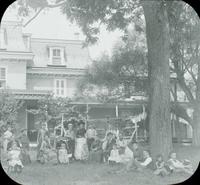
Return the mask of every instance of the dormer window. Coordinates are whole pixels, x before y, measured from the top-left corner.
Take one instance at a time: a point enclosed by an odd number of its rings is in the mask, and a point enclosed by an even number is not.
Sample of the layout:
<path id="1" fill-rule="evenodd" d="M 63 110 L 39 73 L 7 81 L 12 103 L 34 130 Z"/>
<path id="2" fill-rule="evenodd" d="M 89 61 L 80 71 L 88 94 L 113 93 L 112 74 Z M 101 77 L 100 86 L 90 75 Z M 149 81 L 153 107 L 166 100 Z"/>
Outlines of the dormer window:
<path id="1" fill-rule="evenodd" d="M 6 29 L 4 28 L 2 29 L 1 27 L 0 32 L 0 49 L 6 49 L 7 40 L 6 35 Z"/>
<path id="2" fill-rule="evenodd" d="M 59 49 L 53 49 L 52 62 L 52 64 L 57 65 L 61 65 L 61 59 L 62 61 L 61 54 L 61 50 Z"/>
<path id="3" fill-rule="evenodd" d="M 50 60 L 49 65 L 54 65 L 58 66 L 61 65 L 65 65 L 64 52 L 64 48 L 55 47 L 51 47 L 50 50 Z"/>

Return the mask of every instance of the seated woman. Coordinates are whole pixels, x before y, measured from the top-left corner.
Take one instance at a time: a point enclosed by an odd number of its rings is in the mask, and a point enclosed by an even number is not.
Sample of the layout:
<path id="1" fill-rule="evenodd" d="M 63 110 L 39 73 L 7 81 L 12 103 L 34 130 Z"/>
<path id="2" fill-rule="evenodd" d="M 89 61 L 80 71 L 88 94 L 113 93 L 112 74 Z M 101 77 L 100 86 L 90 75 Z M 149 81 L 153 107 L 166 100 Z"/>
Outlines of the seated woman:
<path id="1" fill-rule="evenodd" d="M 29 153 L 29 140 L 27 135 L 27 131 L 26 129 L 22 129 L 21 131 L 21 135 L 19 137 L 19 141 L 21 145 L 21 149 L 22 161 L 23 165 L 27 165 L 27 164 L 31 163 L 31 161 Z"/>
<path id="2" fill-rule="evenodd" d="M 102 143 L 97 137 L 94 142 L 93 142 L 91 146 L 91 150 L 89 154 L 89 161 L 98 162 L 102 162 L 102 151 L 103 153 L 102 147 Z"/>
<path id="3" fill-rule="evenodd" d="M 14 141 L 11 143 L 11 147 L 9 147 L 8 156 L 8 172 L 14 172 L 21 173 L 23 166 L 23 165 L 21 161 L 21 151 L 16 141 Z"/>
<path id="4" fill-rule="evenodd" d="M 87 142 L 85 135 L 86 133 L 86 129 L 84 128 L 85 124 L 83 121 L 80 121 L 79 123 L 79 127 L 76 134 L 75 150 L 74 156 L 75 155 L 76 160 L 80 160 L 83 161 L 88 159 L 89 153 L 88 149 Z"/>
<path id="5" fill-rule="evenodd" d="M 142 160 L 142 152 L 139 147 L 138 143 L 133 142 L 135 143 L 131 144 L 131 142 L 127 147 L 126 149 L 128 154 L 129 154 L 128 156 L 126 169 L 129 170 L 130 170 L 131 166 L 132 167 L 135 160 L 140 161 Z"/>
<path id="6" fill-rule="evenodd" d="M 162 155 L 158 155 L 156 159 L 155 165 L 156 169 L 155 168 L 154 174 L 157 175 L 165 176 L 169 174 L 169 172 L 166 168 L 165 163 L 163 159 L 163 156 Z"/>
<path id="7" fill-rule="evenodd" d="M 189 174 L 193 174 L 193 170 L 191 165 L 189 161 L 187 160 L 186 160 L 182 162 L 181 161 L 177 159 L 177 156 L 175 152 L 172 152 L 170 155 L 170 157 L 168 161 L 167 160 L 167 165 L 170 171 L 173 172 L 184 172 Z"/>

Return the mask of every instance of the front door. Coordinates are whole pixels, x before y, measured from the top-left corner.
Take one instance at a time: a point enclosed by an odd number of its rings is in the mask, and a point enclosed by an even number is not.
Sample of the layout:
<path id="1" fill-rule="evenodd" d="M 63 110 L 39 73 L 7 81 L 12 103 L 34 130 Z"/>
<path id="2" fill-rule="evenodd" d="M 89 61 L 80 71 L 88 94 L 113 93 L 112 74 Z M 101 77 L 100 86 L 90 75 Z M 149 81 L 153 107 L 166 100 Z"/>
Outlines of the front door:
<path id="1" fill-rule="evenodd" d="M 27 113 L 27 127 L 28 131 L 27 135 L 28 133 L 28 137 L 30 141 L 31 142 L 36 142 L 37 140 L 37 134 L 38 132 L 35 126 L 35 115 L 28 112 Z"/>

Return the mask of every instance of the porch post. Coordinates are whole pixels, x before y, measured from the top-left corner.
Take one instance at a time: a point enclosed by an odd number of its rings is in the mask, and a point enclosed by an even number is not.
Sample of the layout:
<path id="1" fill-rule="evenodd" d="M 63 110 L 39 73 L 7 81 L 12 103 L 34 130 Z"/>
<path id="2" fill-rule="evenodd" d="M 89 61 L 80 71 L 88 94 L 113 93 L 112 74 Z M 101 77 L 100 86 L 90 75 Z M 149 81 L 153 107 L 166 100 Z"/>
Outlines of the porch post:
<path id="1" fill-rule="evenodd" d="M 88 123 L 88 119 L 89 107 L 88 102 L 86 105 L 86 123 L 85 127 L 87 128 Z"/>
<path id="2" fill-rule="evenodd" d="M 116 104 L 115 109 L 116 118 L 120 117 L 119 116 L 118 104 Z"/>

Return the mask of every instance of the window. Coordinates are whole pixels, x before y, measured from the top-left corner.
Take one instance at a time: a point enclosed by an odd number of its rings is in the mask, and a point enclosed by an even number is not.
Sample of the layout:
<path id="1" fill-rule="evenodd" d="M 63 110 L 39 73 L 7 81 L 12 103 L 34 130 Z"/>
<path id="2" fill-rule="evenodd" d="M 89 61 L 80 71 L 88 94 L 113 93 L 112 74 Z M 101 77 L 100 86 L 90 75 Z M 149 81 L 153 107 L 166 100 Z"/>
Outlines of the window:
<path id="1" fill-rule="evenodd" d="M 0 89 L 7 87 L 6 86 L 6 68 L 2 67 L 0 67 Z"/>
<path id="2" fill-rule="evenodd" d="M 0 49 L 5 49 L 6 47 L 6 30 L 4 29 L 0 29 Z"/>
<path id="3" fill-rule="evenodd" d="M 30 35 L 23 35 L 23 39 L 25 46 L 28 51 L 30 51 Z"/>
<path id="4" fill-rule="evenodd" d="M 66 83 L 65 79 L 56 79 L 55 82 L 55 91 L 54 89 L 55 93 L 54 91 L 56 97 L 57 96 L 61 96 L 61 97 L 65 96 L 66 92 L 65 94 L 66 90 Z"/>
<path id="5" fill-rule="evenodd" d="M 65 66 L 65 51 L 64 47 L 54 47 L 50 46 L 49 51 L 49 64 L 47 65 L 53 65 L 60 66 L 58 65 Z"/>
<path id="6" fill-rule="evenodd" d="M 62 60 L 61 62 L 62 58 L 61 60 L 61 50 L 59 49 L 53 49 L 53 51 L 52 56 L 53 54 L 52 59 L 52 64 L 57 65 L 61 65 Z"/>

